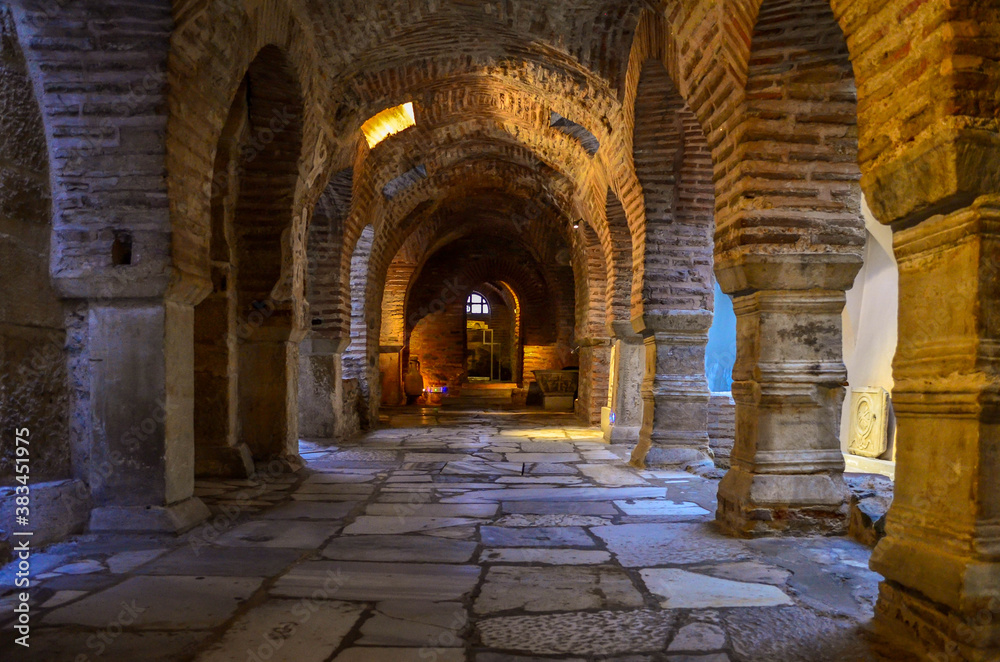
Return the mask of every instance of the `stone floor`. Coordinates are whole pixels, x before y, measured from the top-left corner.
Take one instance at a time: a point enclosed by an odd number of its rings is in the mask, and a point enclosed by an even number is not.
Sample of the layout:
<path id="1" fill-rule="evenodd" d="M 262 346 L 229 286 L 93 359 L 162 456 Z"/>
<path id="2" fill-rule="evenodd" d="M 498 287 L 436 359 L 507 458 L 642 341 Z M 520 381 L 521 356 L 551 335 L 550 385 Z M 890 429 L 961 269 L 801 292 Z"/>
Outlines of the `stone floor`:
<path id="1" fill-rule="evenodd" d="M 5 568 L 0 585 L 9 591 L 0 604 L 0 659 L 238 662 L 275 660 L 292 662 L 574 660 L 717 662 L 874 661 L 863 629 L 872 614 L 879 576 L 867 569 L 869 550 L 845 538 L 736 540 L 719 535 L 712 523 L 717 481 L 675 471 L 637 471 L 621 460 L 626 450 L 601 443 L 599 431 L 580 427 L 572 417 L 521 413 L 440 414 L 401 410 L 392 415 L 391 426 L 339 446 L 302 442 L 307 468 L 295 475 L 262 471 L 256 480 L 199 481 L 198 493 L 213 508 L 213 520 L 180 537 L 84 535 L 35 554 L 31 649 L 12 646 L 12 567 Z"/>

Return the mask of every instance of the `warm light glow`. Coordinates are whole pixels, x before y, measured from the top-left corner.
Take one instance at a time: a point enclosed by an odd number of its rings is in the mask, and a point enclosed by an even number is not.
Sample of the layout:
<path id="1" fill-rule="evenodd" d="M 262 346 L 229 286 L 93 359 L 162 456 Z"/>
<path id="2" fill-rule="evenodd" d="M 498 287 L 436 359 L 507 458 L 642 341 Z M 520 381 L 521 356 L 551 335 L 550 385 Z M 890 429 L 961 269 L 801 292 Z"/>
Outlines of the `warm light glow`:
<path id="1" fill-rule="evenodd" d="M 372 117 L 363 124 L 361 129 L 370 148 L 374 147 L 386 138 L 415 125 L 413 102 L 408 102 L 398 106 L 384 110 Z"/>

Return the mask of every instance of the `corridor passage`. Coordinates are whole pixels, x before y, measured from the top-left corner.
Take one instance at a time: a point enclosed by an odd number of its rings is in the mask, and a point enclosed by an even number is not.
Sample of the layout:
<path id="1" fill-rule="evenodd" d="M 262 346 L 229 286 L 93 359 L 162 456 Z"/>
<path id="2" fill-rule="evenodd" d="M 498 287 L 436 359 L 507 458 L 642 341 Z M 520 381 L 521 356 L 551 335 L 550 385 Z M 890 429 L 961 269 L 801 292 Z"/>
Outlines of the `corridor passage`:
<path id="1" fill-rule="evenodd" d="M 306 467 L 295 474 L 259 472 L 255 480 L 200 481 L 196 492 L 212 507 L 214 518 L 180 537 L 82 535 L 33 557 L 37 580 L 31 658 L 50 662 L 87 660 L 237 662 L 272 660 L 307 662 L 503 661 L 548 659 L 698 662 L 875 661 L 858 629 L 871 618 L 879 577 L 868 569 L 869 550 L 845 538 L 777 538 L 744 542 L 718 534 L 713 523 L 717 481 L 675 471 L 640 471 L 626 465 L 624 448 L 602 443 L 599 429 L 580 427 L 573 417 L 518 413 L 435 413 L 431 410 L 401 409 L 390 413 L 390 425 L 344 445 L 301 444 Z M 9 630 L 13 601 L 7 597 L 1 617 Z"/>

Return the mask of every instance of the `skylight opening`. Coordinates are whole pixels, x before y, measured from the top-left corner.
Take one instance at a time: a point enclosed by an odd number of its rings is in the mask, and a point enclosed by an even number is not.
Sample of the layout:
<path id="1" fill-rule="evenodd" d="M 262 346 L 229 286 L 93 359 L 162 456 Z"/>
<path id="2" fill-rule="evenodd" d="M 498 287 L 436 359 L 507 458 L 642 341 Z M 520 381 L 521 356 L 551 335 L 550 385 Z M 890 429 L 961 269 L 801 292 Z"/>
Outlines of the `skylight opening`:
<path id="1" fill-rule="evenodd" d="M 362 125 L 361 129 L 369 148 L 373 148 L 385 139 L 415 125 L 414 107 L 411 101 L 398 106 L 381 111 L 369 119 Z"/>
<path id="2" fill-rule="evenodd" d="M 594 156 L 600 148 L 600 144 L 597 138 L 583 126 L 565 117 L 554 111 L 550 112 L 550 126 L 580 141 L 584 148 L 590 156 Z"/>

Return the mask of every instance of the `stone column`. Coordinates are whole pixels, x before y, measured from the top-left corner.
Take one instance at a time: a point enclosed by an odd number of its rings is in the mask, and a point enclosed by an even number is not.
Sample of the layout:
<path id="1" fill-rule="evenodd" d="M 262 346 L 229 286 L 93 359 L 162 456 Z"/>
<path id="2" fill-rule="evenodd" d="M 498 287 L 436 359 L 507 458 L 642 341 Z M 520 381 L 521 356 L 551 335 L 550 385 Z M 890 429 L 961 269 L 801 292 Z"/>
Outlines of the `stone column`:
<path id="1" fill-rule="evenodd" d="M 406 403 L 405 396 L 403 390 L 403 382 L 404 372 L 402 364 L 402 345 L 380 345 L 379 368 L 381 384 L 381 402 L 388 406 L 398 406 Z"/>
<path id="2" fill-rule="evenodd" d="M 194 417 L 195 475 L 201 477 L 225 477 L 246 478 L 254 473 L 254 464 L 249 448 L 238 437 L 239 416 L 237 339 L 233 330 L 236 322 L 236 297 L 231 288 L 213 287 L 213 291 L 194 308 Z M 234 282 L 234 273 L 229 264 L 212 263 L 213 283 Z"/>
<path id="3" fill-rule="evenodd" d="M 240 373 L 239 386 L 240 416 L 240 436 L 250 449 L 256 463 L 278 460 L 286 463 L 289 469 L 296 470 L 302 466 L 298 451 L 298 413 L 297 392 L 299 360 L 298 356 L 300 337 L 294 332 L 279 328 L 265 328 L 255 333 L 253 338 L 241 342 L 239 350 Z"/>
<path id="4" fill-rule="evenodd" d="M 90 521 L 91 531 L 132 530 L 181 532 L 210 516 L 207 508 L 194 494 L 193 398 L 193 307 L 189 304 L 156 299 L 92 300 L 88 310 L 88 329 L 90 372 L 90 458 L 87 477 L 94 505 Z"/>
<path id="5" fill-rule="evenodd" d="M 602 404 L 607 401 L 608 386 L 610 377 L 610 369 L 611 347 L 607 338 L 592 337 L 575 339 L 578 348 L 579 368 L 578 395 L 575 408 L 577 414 L 588 424 L 600 423 Z"/>
<path id="6" fill-rule="evenodd" d="M 707 422 L 707 409 L 710 396 L 704 369 L 705 351 L 712 315 L 706 311 L 678 311 L 674 313 L 657 315 L 649 314 L 633 319 L 632 328 L 643 337 L 645 353 L 645 372 L 642 384 L 643 413 L 639 441 L 631 456 L 631 463 L 636 466 L 644 465 L 711 468 Z"/>
<path id="7" fill-rule="evenodd" d="M 984 662 L 1000 659 L 1000 195 L 979 198 L 972 206 L 947 215 L 934 216 L 914 226 L 896 230 L 893 243 L 900 269 L 899 341 L 893 366 L 895 382 L 893 401 L 897 422 L 896 487 L 886 526 L 887 536 L 876 546 L 870 566 L 883 576 L 875 621 L 888 635 L 904 631 L 923 643 L 933 659 Z"/>
<path id="8" fill-rule="evenodd" d="M 738 535 L 759 535 L 776 531 L 838 533 L 847 531 L 847 489 L 842 480 L 844 465 L 839 439 L 839 423 L 847 372 L 842 357 L 842 312 L 847 291 L 861 265 L 858 256 L 808 255 L 749 257 L 738 265 L 717 268 L 721 289 L 733 295 L 737 324 L 737 355 L 732 393 L 736 408 L 736 437 L 730 460 L 731 467 L 719 485 L 717 519 L 729 531 Z"/>
<path id="9" fill-rule="evenodd" d="M 642 393 L 645 359 L 645 348 L 642 336 L 635 332 L 629 322 L 611 322 L 614 347 L 614 359 L 612 366 L 610 397 L 609 407 L 613 416 L 613 420 L 605 431 L 605 440 L 613 444 L 634 444 L 638 443 L 644 408 Z"/>
<path id="10" fill-rule="evenodd" d="M 315 337 L 306 339 L 300 344 L 298 409 L 299 435 L 306 438 L 336 439 L 342 435 L 343 404 L 341 355 L 349 342 L 350 338 L 323 338 Z"/>

